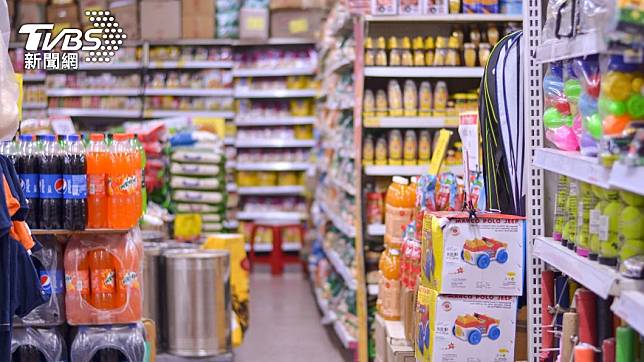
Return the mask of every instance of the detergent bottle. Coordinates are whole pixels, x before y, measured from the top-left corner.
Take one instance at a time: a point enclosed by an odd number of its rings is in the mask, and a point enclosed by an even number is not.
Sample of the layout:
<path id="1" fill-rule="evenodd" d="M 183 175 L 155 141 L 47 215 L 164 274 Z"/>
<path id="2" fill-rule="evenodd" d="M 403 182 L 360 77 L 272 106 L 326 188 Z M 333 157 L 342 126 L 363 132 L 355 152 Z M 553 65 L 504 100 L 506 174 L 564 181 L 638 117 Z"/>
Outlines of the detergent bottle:
<path id="1" fill-rule="evenodd" d="M 410 187 L 409 180 L 403 177 L 394 176 L 392 184 L 388 188 L 385 199 L 385 230 L 384 241 L 386 245 L 394 247 L 399 250 L 403 240 L 403 234 L 407 226 L 413 217 L 416 195 L 416 186 Z"/>

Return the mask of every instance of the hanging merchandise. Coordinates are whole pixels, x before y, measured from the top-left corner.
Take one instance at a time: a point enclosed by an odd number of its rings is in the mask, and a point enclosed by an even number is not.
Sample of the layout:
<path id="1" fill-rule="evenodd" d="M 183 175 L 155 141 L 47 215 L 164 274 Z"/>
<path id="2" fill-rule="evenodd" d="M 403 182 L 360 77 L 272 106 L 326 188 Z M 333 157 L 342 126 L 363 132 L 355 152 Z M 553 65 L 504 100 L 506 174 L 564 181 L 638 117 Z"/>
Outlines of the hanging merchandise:
<path id="1" fill-rule="evenodd" d="M 116 358 L 114 349 L 119 352 L 129 361 L 145 361 L 146 349 L 145 329 L 141 322 L 137 322 L 133 324 L 102 326 L 81 326 L 74 337 L 70 347 L 70 357 L 73 362 L 89 362 L 97 358 Z"/>
<path id="2" fill-rule="evenodd" d="M 523 54 L 521 44 L 522 32 L 515 32 L 501 39 L 492 51 L 486 67 L 481 85 L 481 101 L 479 107 L 480 131 L 483 148 L 483 167 L 487 200 L 487 209 L 498 210 L 503 213 L 514 215 L 525 215 L 524 167 L 526 160 L 525 155 L 523 97 Z"/>

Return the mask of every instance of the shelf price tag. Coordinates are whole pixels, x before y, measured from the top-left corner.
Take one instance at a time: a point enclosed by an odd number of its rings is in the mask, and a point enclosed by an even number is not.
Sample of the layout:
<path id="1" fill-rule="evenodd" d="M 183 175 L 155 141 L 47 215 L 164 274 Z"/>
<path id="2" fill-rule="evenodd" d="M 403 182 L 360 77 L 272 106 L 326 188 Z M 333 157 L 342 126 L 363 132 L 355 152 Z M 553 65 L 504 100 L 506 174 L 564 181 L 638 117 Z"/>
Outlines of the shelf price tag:
<path id="1" fill-rule="evenodd" d="M 295 19 L 290 21 L 288 25 L 289 29 L 290 34 L 296 34 L 308 32 L 309 28 L 309 24 L 307 19 L 305 18 L 298 18 L 300 19 Z"/>
<path id="2" fill-rule="evenodd" d="M 380 124 L 380 119 L 377 117 L 365 117 L 364 122 L 364 127 L 378 127 Z"/>
<path id="3" fill-rule="evenodd" d="M 431 301 L 431 293 L 429 288 L 423 286 L 419 286 L 418 288 L 417 299 L 418 304 L 425 305 L 429 305 Z"/>

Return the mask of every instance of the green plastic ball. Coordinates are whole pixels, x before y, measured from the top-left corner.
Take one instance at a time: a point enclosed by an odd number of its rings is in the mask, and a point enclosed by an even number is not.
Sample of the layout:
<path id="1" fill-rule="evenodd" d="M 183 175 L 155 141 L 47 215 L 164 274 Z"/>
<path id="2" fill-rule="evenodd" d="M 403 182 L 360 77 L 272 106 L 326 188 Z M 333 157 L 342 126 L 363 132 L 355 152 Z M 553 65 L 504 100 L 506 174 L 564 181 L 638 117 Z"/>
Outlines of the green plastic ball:
<path id="1" fill-rule="evenodd" d="M 545 127 L 550 128 L 557 128 L 563 126 L 565 122 L 561 113 L 555 108 L 549 108 L 544 111 L 543 119 Z"/>
<path id="2" fill-rule="evenodd" d="M 586 127 L 589 133 L 593 138 L 598 140 L 601 139 L 603 126 L 602 125 L 602 119 L 598 113 L 594 113 L 594 114 L 586 118 Z"/>
<path id="3" fill-rule="evenodd" d="M 579 80 L 574 79 L 570 79 L 564 82 L 564 93 L 569 100 L 576 101 L 578 100 L 580 95 L 581 95 L 581 85 L 579 81 Z"/>
<path id="4" fill-rule="evenodd" d="M 644 96 L 638 93 L 631 96 L 626 102 L 626 108 L 629 114 L 635 119 L 640 119 L 644 117 Z"/>

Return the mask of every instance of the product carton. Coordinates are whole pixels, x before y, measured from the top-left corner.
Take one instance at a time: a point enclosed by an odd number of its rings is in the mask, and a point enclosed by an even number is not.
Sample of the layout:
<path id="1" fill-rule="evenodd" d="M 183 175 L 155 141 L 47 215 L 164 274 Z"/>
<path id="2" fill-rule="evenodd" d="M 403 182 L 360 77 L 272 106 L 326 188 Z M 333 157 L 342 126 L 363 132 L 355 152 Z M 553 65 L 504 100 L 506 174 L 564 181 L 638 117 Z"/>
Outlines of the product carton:
<path id="1" fill-rule="evenodd" d="M 525 221 L 523 217 L 508 215 L 479 213 L 473 220 L 467 212 L 431 212 L 424 215 L 423 223 L 421 265 L 421 285 L 435 289 L 438 293 L 488 295 L 522 295 L 525 234 Z"/>
<path id="2" fill-rule="evenodd" d="M 421 10 L 422 14 L 433 15 L 444 14 L 448 14 L 448 2 L 440 0 L 421 0 Z"/>
<path id="3" fill-rule="evenodd" d="M 181 0 L 182 9 L 181 10 L 182 16 L 190 15 L 205 16 L 210 15 L 214 17 L 215 11 L 215 0 Z"/>
<path id="4" fill-rule="evenodd" d="M 79 16 L 78 7 L 74 4 L 68 4 L 64 5 L 47 5 L 47 21 L 51 23 L 58 24 L 62 27 L 77 27 L 79 23 Z"/>
<path id="5" fill-rule="evenodd" d="M 187 39 L 207 39 L 215 37 L 215 17 L 213 13 L 212 15 L 201 16 L 195 15 L 182 15 L 182 38 Z"/>
<path id="6" fill-rule="evenodd" d="M 80 20 L 82 24 L 90 24 L 89 17 L 85 15 L 85 11 L 100 11 L 108 9 L 108 0 L 79 0 L 79 5 L 81 14 L 80 15 Z M 120 23 L 122 19 L 117 19 Z"/>
<path id="7" fill-rule="evenodd" d="M 267 9 L 251 8 L 242 8 L 240 12 L 240 39 L 268 39 L 269 19 L 269 12 Z"/>
<path id="8" fill-rule="evenodd" d="M 169 39 L 177 39 L 181 37 L 181 17 L 179 16 L 181 9 L 181 5 L 179 0 L 169 0 L 165 1 L 145 1 L 140 3 L 141 25 L 141 37 L 144 39 L 152 39 L 156 40 Z"/>
<path id="9" fill-rule="evenodd" d="M 398 0 L 371 0 L 371 15 L 398 15 Z"/>
<path id="10" fill-rule="evenodd" d="M 401 15 L 420 15 L 422 12 L 422 6 L 423 0 L 398 0 L 398 10 Z"/>
<path id="11" fill-rule="evenodd" d="M 385 321 L 380 315 L 376 313 L 375 318 L 375 330 L 374 339 L 376 351 L 376 360 L 378 361 L 387 362 L 387 341 Z"/>
<path id="12" fill-rule="evenodd" d="M 139 9 L 136 0 L 122 0 L 120 1 L 112 2 L 110 5 L 110 10 L 119 24 L 119 25 L 127 36 L 127 39 L 134 40 L 140 39 L 139 22 Z"/>
<path id="13" fill-rule="evenodd" d="M 287 9 L 307 9 L 318 8 L 322 9 L 327 7 L 327 0 L 270 0 L 270 10 Z"/>
<path id="14" fill-rule="evenodd" d="M 403 324 L 400 322 L 390 322 L 386 322 L 387 344 L 387 362 L 415 362 L 415 358 L 414 349 L 412 345 L 405 337 L 403 329 Z"/>
<path id="15" fill-rule="evenodd" d="M 325 14 L 324 10 L 315 9 L 301 10 L 294 10 L 277 10 L 271 12 L 271 37 L 287 37 L 310 38 L 314 38 L 322 27 L 322 22 Z"/>
<path id="16" fill-rule="evenodd" d="M 416 309 L 418 321 L 415 332 L 415 356 L 418 361 L 514 361 L 514 351 L 516 320 L 517 297 L 505 296 L 477 296 L 455 295 L 441 295 L 436 291 L 423 286 L 419 286 Z"/>
<path id="17" fill-rule="evenodd" d="M 404 334 L 408 341 L 413 341 L 413 331 L 415 311 L 415 301 L 416 291 L 405 286 L 401 287 L 401 320 L 403 324 Z"/>

